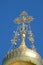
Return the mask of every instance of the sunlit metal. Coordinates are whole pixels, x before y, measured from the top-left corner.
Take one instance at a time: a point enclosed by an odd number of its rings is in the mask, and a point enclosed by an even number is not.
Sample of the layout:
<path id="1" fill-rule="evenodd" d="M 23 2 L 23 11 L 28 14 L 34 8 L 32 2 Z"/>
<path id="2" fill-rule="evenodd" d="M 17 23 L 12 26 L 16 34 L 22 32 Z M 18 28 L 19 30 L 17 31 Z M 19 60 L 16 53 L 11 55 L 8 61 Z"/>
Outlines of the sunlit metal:
<path id="1" fill-rule="evenodd" d="M 24 11 L 21 13 L 20 17 L 15 19 L 15 22 L 20 24 L 18 24 L 17 30 L 14 32 L 14 38 L 11 41 L 13 45 L 16 46 L 18 42 L 19 38 L 21 42 L 21 45 L 18 48 L 15 47 L 14 49 L 12 49 L 10 52 L 8 52 L 3 61 L 2 65 L 43 65 L 43 63 L 42 60 L 39 54 L 36 52 L 36 50 L 35 50 L 35 46 L 34 46 L 34 36 L 33 36 L 33 33 L 32 34 L 31 27 L 30 27 L 30 22 L 33 21 L 33 17 L 32 16 L 28 16 L 28 14 Z M 27 46 L 25 45 L 25 39 L 27 40 L 26 38 L 26 34 L 28 34 L 28 41 L 30 41 L 31 45 L 32 48 L 29 49 L 29 48 L 27 48 Z M 21 39 L 18 36 L 20 36 L 21 35 Z M 20 32 L 18 33 L 18 31 Z M 26 23 L 28 23 L 26 24 Z M 29 24 L 27 25 L 27 24 Z M 20 33 L 20 34 L 19 33 Z M 21 40 L 22 40 L 22 41 Z"/>

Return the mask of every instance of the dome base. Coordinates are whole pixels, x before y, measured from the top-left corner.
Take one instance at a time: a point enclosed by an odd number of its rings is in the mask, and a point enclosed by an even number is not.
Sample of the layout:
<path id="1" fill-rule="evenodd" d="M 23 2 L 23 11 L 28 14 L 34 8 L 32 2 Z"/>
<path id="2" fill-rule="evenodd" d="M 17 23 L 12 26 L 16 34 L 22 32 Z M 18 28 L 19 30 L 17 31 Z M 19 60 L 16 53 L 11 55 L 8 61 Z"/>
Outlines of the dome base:
<path id="1" fill-rule="evenodd" d="M 20 61 L 15 61 L 17 62 L 13 62 L 8 65 L 36 65 L 30 62 L 26 62 Z"/>

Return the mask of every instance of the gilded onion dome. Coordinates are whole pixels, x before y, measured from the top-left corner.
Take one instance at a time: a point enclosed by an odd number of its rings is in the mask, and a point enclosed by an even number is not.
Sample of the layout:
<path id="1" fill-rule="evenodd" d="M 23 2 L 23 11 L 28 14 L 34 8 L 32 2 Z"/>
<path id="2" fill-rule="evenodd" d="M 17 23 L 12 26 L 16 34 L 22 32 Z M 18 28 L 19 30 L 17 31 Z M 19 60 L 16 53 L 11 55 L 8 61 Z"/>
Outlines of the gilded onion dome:
<path id="1" fill-rule="evenodd" d="M 8 52 L 4 59 L 2 65 L 43 65 L 42 63 L 42 60 L 39 54 L 36 52 L 36 50 L 35 50 L 35 46 L 34 46 L 34 37 L 33 37 L 33 34 L 30 27 L 30 23 L 34 18 L 32 16 L 28 16 L 28 14 L 26 12 L 23 11 L 19 18 L 15 19 L 16 23 L 18 23 L 18 25 L 20 25 L 20 27 L 18 26 L 17 31 L 15 32 L 15 35 L 12 41 L 12 43 L 14 46 L 17 45 L 17 42 L 18 40 L 17 40 L 18 38 L 17 37 L 18 36 L 18 29 L 20 31 L 21 39 L 22 40 L 21 45 L 18 48 L 15 47 L 14 49 L 12 49 L 10 52 Z M 30 42 L 32 46 L 31 46 L 31 49 L 26 46 L 25 44 L 26 33 L 28 33 L 29 35 L 28 39 L 29 39 Z M 26 25 L 26 23 L 29 24 L 29 26 Z M 29 28 L 28 28 L 29 27 Z"/>

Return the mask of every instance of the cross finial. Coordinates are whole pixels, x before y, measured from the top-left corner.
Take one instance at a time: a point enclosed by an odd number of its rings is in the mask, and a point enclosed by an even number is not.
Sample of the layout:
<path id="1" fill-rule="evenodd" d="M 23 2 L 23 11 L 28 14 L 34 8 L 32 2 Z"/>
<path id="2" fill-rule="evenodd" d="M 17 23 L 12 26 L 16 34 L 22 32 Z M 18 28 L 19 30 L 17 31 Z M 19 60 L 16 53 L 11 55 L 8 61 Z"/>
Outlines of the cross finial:
<path id="1" fill-rule="evenodd" d="M 28 14 L 24 11 L 23 11 L 20 16 L 20 17 L 15 19 L 16 24 L 17 23 L 21 23 L 22 21 L 22 23 L 26 22 L 30 22 L 34 19 L 33 18 L 32 16 L 28 16 Z"/>
<path id="2" fill-rule="evenodd" d="M 22 38 L 22 45 L 26 45 L 24 44 L 25 43 L 26 33 L 27 33 L 27 31 L 29 31 L 29 40 L 31 43 L 32 44 L 32 49 L 34 49 L 34 37 L 33 37 L 33 34 L 30 27 L 30 23 L 33 20 L 33 17 L 32 16 L 28 16 L 28 14 L 24 11 L 21 14 L 20 17 L 15 19 L 15 22 L 18 23 L 22 25 L 19 25 L 20 26 L 15 33 L 14 39 L 13 39 L 14 43 L 17 43 L 17 40 L 18 39 L 17 36 L 18 36 L 18 30 L 20 31 L 21 37 Z M 26 27 L 27 25 L 26 23 L 28 23 L 28 27 Z M 29 27 L 29 28 L 28 27 Z M 16 38 L 16 39 L 15 39 Z"/>

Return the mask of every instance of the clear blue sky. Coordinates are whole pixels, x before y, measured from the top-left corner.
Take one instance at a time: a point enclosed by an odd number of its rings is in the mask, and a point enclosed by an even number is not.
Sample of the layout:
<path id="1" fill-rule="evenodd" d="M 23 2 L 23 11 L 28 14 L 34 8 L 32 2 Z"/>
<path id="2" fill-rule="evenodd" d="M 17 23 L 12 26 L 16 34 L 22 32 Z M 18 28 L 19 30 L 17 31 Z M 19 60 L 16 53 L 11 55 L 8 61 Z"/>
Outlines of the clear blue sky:
<path id="1" fill-rule="evenodd" d="M 43 0 L 0 0 L 0 64 L 1 64 L 4 57 L 9 49 L 11 45 L 10 39 L 11 40 L 12 39 L 14 34 L 13 35 L 13 30 L 15 30 L 15 26 L 16 27 L 18 26 L 14 24 L 13 19 L 19 16 L 19 15 L 22 11 L 26 11 L 29 15 L 32 15 L 35 19 L 34 18 L 34 22 L 31 23 L 31 28 L 34 34 L 35 38 L 35 46 L 37 50 L 37 51 L 41 56 L 43 59 Z"/>

